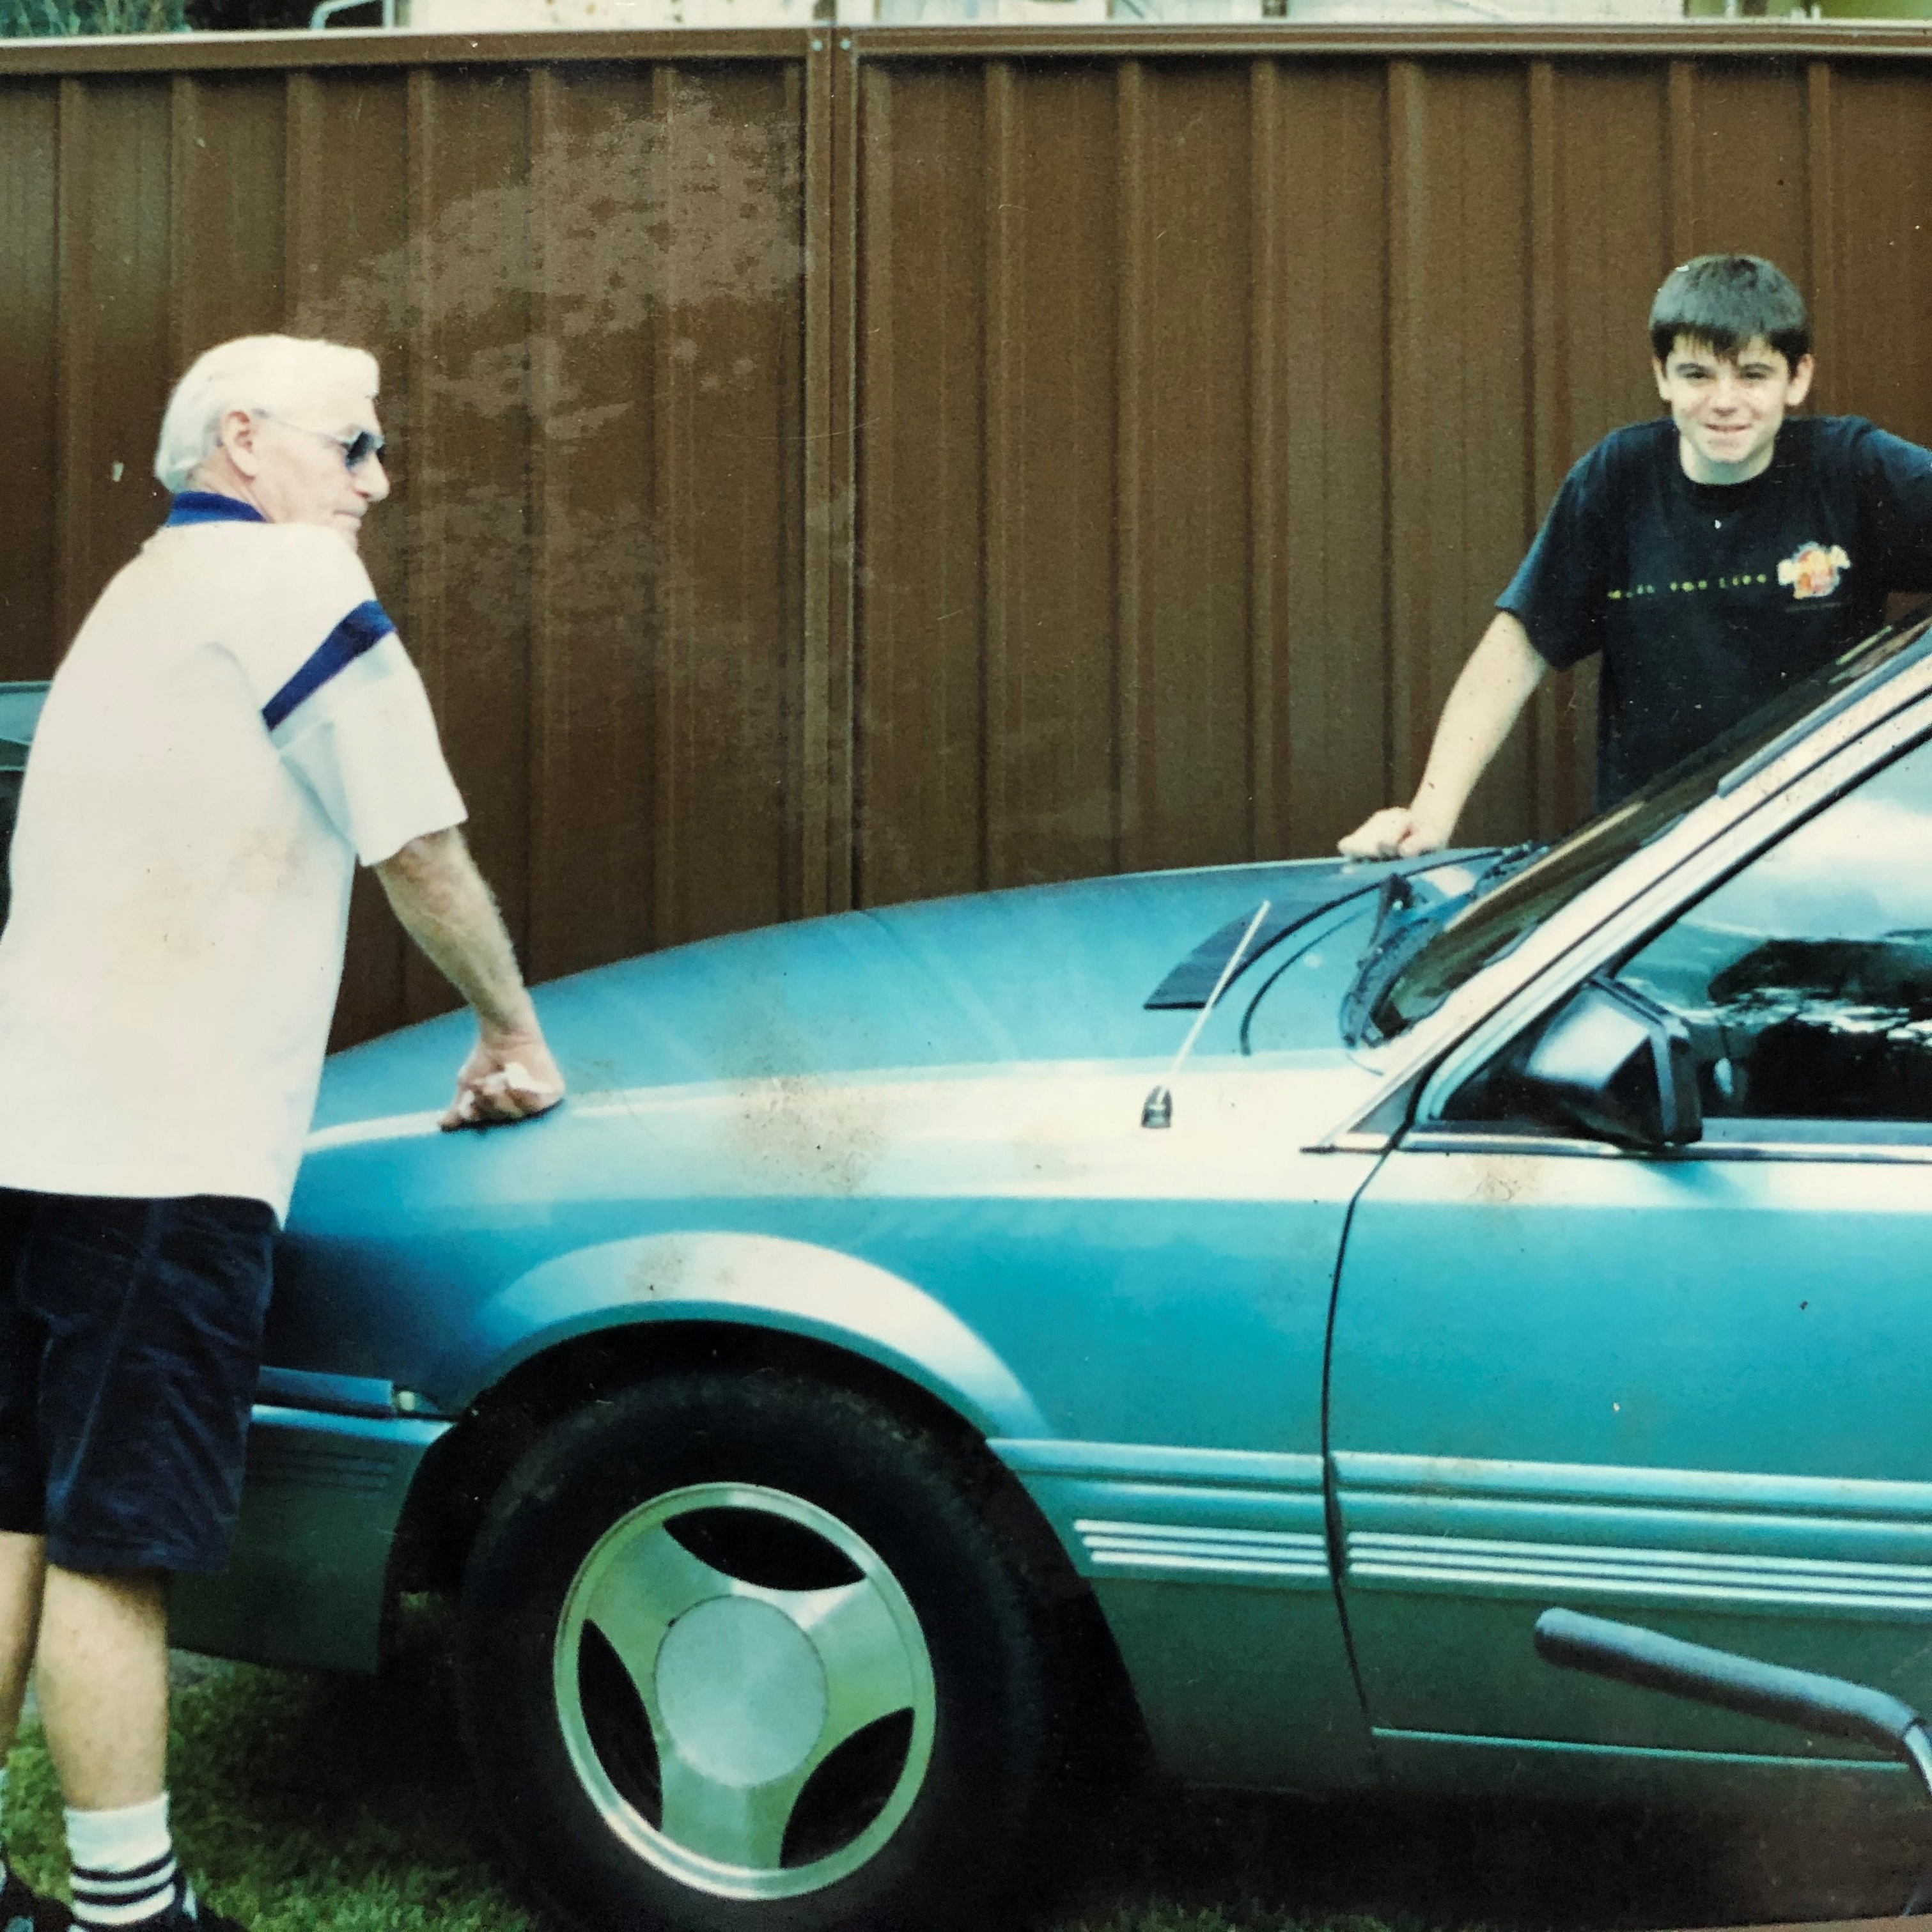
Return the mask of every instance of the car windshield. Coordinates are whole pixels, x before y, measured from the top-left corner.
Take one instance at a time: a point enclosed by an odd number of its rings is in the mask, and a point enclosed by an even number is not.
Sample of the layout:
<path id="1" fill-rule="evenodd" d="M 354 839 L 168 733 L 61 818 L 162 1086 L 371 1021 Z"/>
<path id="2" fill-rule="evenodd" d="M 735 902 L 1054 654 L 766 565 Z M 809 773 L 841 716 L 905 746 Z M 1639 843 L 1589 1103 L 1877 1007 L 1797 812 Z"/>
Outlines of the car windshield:
<path id="1" fill-rule="evenodd" d="M 1932 623 L 1922 609 L 1906 622 L 1877 632 L 1807 680 L 1799 681 L 1700 752 L 1668 770 L 1526 866 L 1478 879 L 1468 892 L 1434 909 L 1432 932 L 1418 946 L 1405 949 L 1396 970 L 1377 976 L 1373 950 L 1350 998 L 1367 1014 L 1363 1037 L 1390 1039 L 1436 1010 L 1455 988 L 1483 967 L 1508 952 L 1540 922 L 1636 850 L 1658 838 L 1725 784 L 1762 764 L 1870 688 L 1932 650 Z"/>

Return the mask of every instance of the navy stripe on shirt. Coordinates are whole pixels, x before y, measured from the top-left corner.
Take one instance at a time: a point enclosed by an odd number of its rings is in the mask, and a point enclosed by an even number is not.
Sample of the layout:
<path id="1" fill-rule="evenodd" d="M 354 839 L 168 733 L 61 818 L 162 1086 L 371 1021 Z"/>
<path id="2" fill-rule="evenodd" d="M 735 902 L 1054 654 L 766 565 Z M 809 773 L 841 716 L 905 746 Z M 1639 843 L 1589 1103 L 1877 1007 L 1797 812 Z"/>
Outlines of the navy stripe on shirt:
<path id="1" fill-rule="evenodd" d="M 394 626 L 378 602 L 369 599 L 356 607 L 343 619 L 317 649 L 262 708 L 264 724 L 272 731 L 303 702 L 370 648 L 394 632 Z"/>
<path id="2" fill-rule="evenodd" d="M 164 527 L 176 527 L 215 522 L 232 521 L 266 523 L 268 520 L 256 508 L 237 499 L 214 492 L 184 491 L 176 494 Z"/>

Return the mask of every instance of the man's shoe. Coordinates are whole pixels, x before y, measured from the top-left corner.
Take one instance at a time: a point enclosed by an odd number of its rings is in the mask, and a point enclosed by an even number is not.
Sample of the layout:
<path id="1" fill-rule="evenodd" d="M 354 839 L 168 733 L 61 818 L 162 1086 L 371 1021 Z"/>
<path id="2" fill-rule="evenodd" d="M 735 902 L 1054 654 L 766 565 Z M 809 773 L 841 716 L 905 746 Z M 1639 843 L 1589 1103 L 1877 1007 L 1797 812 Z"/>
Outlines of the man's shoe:
<path id="1" fill-rule="evenodd" d="M 0 1892 L 0 1932 L 67 1932 L 74 1923 L 70 1910 L 59 1901 L 41 1894 L 27 1885 L 10 1867 Z"/>
<path id="2" fill-rule="evenodd" d="M 218 1912 L 199 1900 L 184 1879 L 178 1881 L 179 1887 L 175 1902 L 164 1914 L 130 1928 L 128 1932 L 250 1932 L 239 1922 Z M 10 1932 L 10 1928 L 0 1922 L 0 1932 Z"/>

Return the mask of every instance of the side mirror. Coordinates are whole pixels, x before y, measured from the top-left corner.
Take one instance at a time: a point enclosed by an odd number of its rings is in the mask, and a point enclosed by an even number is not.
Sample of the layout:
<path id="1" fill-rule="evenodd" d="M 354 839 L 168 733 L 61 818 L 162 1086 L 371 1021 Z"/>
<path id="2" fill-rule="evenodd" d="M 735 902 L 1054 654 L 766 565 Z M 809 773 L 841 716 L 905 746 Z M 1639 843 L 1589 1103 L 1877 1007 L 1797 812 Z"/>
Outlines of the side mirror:
<path id="1" fill-rule="evenodd" d="M 1695 1142 L 1702 1132 L 1695 1058 L 1689 1030 L 1682 1019 L 1626 984 L 1594 978 L 1573 994 L 1531 1045 L 1509 1087 L 1515 1110 L 1552 1126 L 1577 1128 L 1634 1148 L 1655 1150 Z"/>

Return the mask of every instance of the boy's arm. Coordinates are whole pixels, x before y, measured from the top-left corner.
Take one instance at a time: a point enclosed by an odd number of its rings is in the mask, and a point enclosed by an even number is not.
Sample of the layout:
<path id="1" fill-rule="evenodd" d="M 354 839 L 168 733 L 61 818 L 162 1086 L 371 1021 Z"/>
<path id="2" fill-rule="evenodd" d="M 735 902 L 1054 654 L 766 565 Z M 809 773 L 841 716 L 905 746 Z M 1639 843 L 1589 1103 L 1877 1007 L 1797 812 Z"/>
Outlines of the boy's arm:
<path id="1" fill-rule="evenodd" d="M 1876 567 L 1888 592 L 1911 593 L 1932 591 L 1932 452 L 1868 424 L 1858 440 L 1861 527 L 1868 525 L 1878 533 Z"/>
<path id="2" fill-rule="evenodd" d="M 1420 784 L 1411 804 L 1379 810 L 1338 844 L 1343 855 L 1357 859 L 1388 859 L 1424 855 L 1447 846 L 1467 799 L 1524 706 L 1550 668 L 1519 620 L 1508 611 L 1498 611 L 1459 675 L 1442 711 Z"/>

